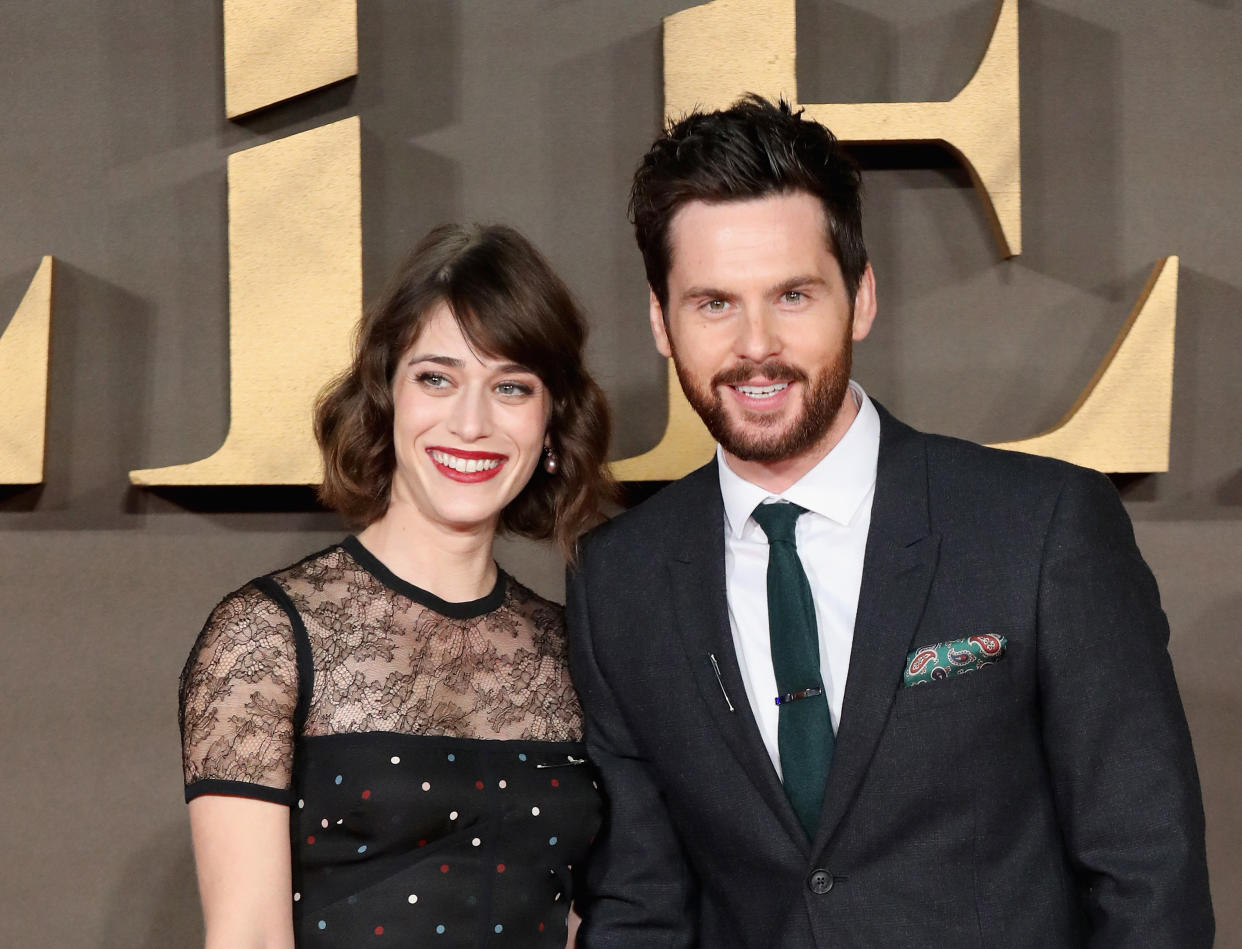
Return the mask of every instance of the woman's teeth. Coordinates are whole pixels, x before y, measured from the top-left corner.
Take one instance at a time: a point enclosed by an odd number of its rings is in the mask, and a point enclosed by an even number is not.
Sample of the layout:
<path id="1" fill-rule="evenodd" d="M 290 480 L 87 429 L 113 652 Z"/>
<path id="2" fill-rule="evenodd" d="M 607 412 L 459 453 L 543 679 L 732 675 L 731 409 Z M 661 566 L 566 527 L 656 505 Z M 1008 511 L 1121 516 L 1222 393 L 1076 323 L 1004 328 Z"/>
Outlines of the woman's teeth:
<path id="1" fill-rule="evenodd" d="M 462 473 L 472 473 L 495 468 L 500 465 L 502 459 L 465 459 L 440 451 L 430 451 L 432 459 L 440 464 Z"/>
<path id="2" fill-rule="evenodd" d="M 758 399 L 769 397 L 781 391 L 787 387 L 789 383 L 776 383 L 766 386 L 748 386 L 740 385 L 735 387 L 737 391 L 748 397 Z"/>

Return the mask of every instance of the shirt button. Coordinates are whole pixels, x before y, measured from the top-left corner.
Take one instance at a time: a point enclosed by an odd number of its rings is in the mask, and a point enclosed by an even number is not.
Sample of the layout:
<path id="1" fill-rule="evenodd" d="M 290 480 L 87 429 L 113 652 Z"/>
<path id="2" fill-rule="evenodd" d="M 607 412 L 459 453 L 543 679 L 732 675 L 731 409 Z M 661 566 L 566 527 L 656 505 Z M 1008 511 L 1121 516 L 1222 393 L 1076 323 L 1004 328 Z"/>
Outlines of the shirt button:
<path id="1" fill-rule="evenodd" d="M 834 882 L 830 873 L 823 869 L 815 869 L 809 876 L 807 882 L 808 887 L 814 894 L 821 895 L 827 893 L 832 889 Z"/>

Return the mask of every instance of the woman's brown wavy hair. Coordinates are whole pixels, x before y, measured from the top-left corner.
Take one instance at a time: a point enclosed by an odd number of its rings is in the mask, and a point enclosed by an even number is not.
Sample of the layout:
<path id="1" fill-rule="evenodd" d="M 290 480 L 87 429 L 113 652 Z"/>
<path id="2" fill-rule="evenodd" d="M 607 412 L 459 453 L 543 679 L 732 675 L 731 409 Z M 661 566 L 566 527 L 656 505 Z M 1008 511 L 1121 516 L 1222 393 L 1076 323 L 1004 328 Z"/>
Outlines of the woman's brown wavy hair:
<path id="1" fill-rule="evenodd" d="M 315 433 L 323 455 L 324 475 L 318 497 L 357 528 L 372 523 L 387 511 L 396 462 L 393 441 L 393 380 L 401 358 L 415 342 L 427 317 L 441 302 L 447 305 L 467 341 L 483 355 L 512 361 L 534 372 L 550 391 L 552 408 L 547 432 L 558 458 L 558 471 L 551 476 L 539 464 L 528 484 L 501 513 L 500 529 L 538 539 L 552 538 L 565 557 L 572 560 L 578 536 L 603 518 L 602 506 L 616 496 L 616 486 L 604 466 L 610 435 L 609 413 L 603 393 L 584 367 L 583 351 L 588 328 L 572 295 L 536 248 L 516 230 L 505 226 L 441 225 L 427 234 L 402 265 L 377 303 L 366 311 L 357 329 L 352 365 L 324 389 L 315 408 Z"/>

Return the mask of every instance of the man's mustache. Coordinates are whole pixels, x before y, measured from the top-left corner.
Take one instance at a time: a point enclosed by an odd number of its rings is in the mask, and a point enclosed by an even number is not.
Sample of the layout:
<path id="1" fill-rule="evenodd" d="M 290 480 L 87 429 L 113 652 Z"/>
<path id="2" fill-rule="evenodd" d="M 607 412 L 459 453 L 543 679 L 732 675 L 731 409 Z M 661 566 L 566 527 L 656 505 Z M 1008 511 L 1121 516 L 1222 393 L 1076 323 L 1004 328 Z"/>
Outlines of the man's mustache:
<path id="1" fill-rule="evenodd" d="M 785 362 L 773 359 L 759 363 L 749 360 L 745 360 L 730 368 L 717 373 L 711 380 L 712 387 L 741 385 L 747 383 L 753 378 L 757 376 L 773 380 L 807 383 L 808 377 L 805 372 Z"/>

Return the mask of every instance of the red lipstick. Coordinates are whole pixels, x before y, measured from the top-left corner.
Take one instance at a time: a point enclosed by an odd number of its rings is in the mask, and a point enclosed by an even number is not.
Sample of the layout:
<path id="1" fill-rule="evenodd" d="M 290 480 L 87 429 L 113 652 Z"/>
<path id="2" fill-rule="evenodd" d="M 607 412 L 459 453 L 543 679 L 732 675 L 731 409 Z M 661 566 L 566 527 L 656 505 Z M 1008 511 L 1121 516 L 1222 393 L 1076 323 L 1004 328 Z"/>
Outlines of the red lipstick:
<path id="1" fill-rule="evenodd" d="M 431 446 L 426 449 L 428 455 L 439 472 L 452 480 L 462 483 L 477 483 L 489 480 L 499 473 L 508 459 L 506 455 L 491 452 L 454 449 L 438 446 Z M 456 462 L 475 462 L 474 470 L 460 470 L 452 464 Z"/>

